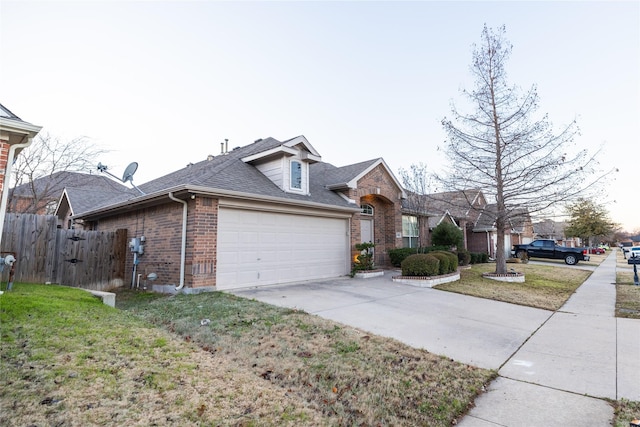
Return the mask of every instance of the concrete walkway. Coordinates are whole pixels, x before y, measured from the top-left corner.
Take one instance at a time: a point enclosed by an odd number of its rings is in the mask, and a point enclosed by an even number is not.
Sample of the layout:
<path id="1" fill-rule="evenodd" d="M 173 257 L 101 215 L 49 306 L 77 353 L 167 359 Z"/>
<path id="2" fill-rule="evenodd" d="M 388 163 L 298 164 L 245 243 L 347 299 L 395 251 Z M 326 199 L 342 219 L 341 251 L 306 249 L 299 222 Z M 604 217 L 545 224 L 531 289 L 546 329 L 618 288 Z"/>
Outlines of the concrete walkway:
<path id="1" fill-rule="evenodd" d="M 458 424 L 465 427 L 512 426 L 561 426 L 586 424 L 596 426 L 610 426 L 614 411 L 605 399 L 624 399 L 640 401 L 640 320 L 618 319 L 614 317 L 616 293 L 615 288 L 616 254 L 615 249 L 592 274 L 559 311 L 554 313 L 499 370 L 500 376 L 476 402 L 476 407 Z"/>
<path id="2" fill-rule="evenodd" d="M 613 418 L 613 409 L 605 399 L 626 399 L 640 401 L 640 320 L 615 319 L 615 249 L 558 312 L 552 312 L 450 293 L 427 288 L 418 288 L 392 282 L 389 273 L 381 278 L 361 280 L 341 279 L 233 291 L 234 294 L 280 306 L 295 308 L 374 333 L 394 338 L 413 346 L 475 366 L 497 370 L 500 375 L 476 401 L 476 405 L 459 424 L 466 427 L 525 426 L 610 425 Z"/>

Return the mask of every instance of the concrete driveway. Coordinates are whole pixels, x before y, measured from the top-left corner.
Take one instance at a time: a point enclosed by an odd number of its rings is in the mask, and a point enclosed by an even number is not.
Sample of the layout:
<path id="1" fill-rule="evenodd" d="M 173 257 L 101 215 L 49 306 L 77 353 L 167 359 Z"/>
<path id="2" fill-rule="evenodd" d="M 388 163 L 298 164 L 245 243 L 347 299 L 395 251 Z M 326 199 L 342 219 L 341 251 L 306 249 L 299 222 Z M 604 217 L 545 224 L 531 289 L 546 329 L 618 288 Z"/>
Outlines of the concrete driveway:
<path id="1" fill-rule="evenodd" d="M 425 288 L 420 288 L 393 282 L 391 277 L 400 273 L 389 271 L 383 277 L 366 279 L 339 278 L 330 280 L 229 291 L 236 295 L 254 299 L 274 305 L 297 309 L 383 336 L 394 338 L 414 347 L 425 349 L 432 353 L 446 356 L 455 360 L 479 367 L 498 370 L 511 356 L 554 312 L 526 307 Z"/>
<path id="2" fill-rule="evenodd" d="M 236 295 L 284 307 L 295 308 L 369 332 L 399 340 L 409 345 L 465 363 L 498 371 L 499 376 L 476 401 L 474 407 L 458 424 L 464 427 L 601 425 L 611 425 L 614 411 L 607 399 L 640 400 L 640 320 L 615 318 L 615 249 L 599 267 L 569 266 L 565 268 L 586 268 L 594 272 L 561 309 L 555 312 L 525 307 L 430 289 L 395 283 L 390 278 L 399 272 L 387 272 L 384 277 L 361 280 L 347 278 L 232 291 Z"/>

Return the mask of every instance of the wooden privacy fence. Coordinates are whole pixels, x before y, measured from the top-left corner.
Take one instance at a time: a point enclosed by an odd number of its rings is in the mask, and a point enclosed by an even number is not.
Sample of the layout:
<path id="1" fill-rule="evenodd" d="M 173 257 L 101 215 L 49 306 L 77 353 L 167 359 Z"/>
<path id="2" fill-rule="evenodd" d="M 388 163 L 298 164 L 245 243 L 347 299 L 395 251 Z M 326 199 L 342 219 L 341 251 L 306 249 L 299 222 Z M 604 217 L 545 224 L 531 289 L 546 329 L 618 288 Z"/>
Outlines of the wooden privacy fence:
<path id="1" fill-rule="evenodd" d="M 52 215 L 17 214 L 7 213 L 5 220 L 1 248 L 4 257 L 8 252 L 15 253 L 16 261 L 14 268 L 14 282 L 39 283 L 54 283 L 94 290 L 102 290 L 119 286 L 123 284 L 127 246 L 127 230 L 123 229 L 111 232 L 57 229 L 57 217 Z M 9 267 L 5 266 L 2 276 L 3 281 L 7 280 Z"/>

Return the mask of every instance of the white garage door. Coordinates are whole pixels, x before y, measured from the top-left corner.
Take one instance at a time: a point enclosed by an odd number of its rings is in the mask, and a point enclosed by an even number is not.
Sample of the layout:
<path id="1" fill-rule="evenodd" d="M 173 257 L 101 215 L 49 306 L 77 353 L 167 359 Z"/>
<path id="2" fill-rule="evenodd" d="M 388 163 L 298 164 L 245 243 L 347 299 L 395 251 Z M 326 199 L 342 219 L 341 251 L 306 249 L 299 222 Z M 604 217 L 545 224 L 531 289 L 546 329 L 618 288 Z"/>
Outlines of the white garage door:
<path id="1" fill-rule="evenodd" d="M 348 220 L 246 210 L 220 207 L 218 219 L 217 268 L 216 284 L 218 289 L 228 289 L 282 283 L 340 276 L 349 273 L 349 257 Z"/>

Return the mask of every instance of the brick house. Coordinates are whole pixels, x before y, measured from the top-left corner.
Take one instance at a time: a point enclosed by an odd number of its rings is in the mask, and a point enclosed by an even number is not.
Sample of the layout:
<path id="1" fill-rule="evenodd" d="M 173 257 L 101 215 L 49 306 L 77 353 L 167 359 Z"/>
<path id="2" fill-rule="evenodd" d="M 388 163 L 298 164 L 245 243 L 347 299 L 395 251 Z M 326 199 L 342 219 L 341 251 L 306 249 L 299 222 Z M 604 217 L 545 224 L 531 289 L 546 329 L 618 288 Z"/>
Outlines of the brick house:
<path id="1" fill-rule="evenodd" d="M 37 126 L 22 120 L 5 107 L 0 104 L 0 191 L 2 195 L 0 210 L 0 238 L 1 238 L 8 197 L 8 186 L 11 173 L 11 167 L 15 158 L 21 150 L 29 146 L 41 129 L 41 126 Z"/>
<path id="2" fill-rule="evenodd" d="M 127 229 L 129 239 L 136 238 L 133 255 L 127 259 L 127 270 L 132 271 L 132 285 L 141 276 L 143 281 L 152 273 L 158 278 L 152 284 L 158 290 L 181 290 L 195 292 L 202 290 L 239 288 L 347 275 L 357 254 L 356 243 L 374 241 L 376 265 L 388 265 L 388 250 L 403 246 L 401 201 L 406 195 L 385 161 L 380 158 L 342 167 L 322 162 L 320 154 L 303 135 L 282 142 L 272 138 L 260 139 L 249 145 L 221 153 L 139 186 L 144 195 L 128 193 L 119 195 L 106 204 L 75 213 L 73 218 L 86 228 L 105 231 Z"/>
<path id="3" fill-rule="evenodd" d="M 482 191 L 477 188 L 468 190 L 444 192 L 418 196 L 411 195 L 403 201 L 404 207 L 403 220 L 405 224 L 409 222 L 416 224 L 413 228 L 416 245 L 423 246 L 431 245 L 430 235 L 432 230 L 443 222 L 448 222 L 457 226 L 463 231 L 464 247 L 471 252 L 486 253 L 495 258 L 497 231 L 495 224 L 495 217 L 496 205 L 488 203 Z M 526 209 L 518 209 L 505 231 L 505 251 L 509 251 L 513 244 L 527 243 L 533 239 L 533 228 L 531 219 Z"/>

